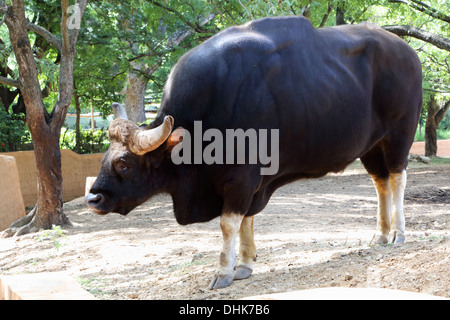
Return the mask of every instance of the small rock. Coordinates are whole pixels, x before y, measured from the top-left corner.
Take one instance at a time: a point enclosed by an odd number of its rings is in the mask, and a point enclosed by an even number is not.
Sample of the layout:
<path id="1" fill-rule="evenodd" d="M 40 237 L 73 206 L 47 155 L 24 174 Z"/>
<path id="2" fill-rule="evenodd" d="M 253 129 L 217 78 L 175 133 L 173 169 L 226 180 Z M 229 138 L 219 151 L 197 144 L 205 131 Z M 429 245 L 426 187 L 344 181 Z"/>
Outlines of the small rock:
<path id="1" fill-rule="evenodd" d="M 382 260 L 384 256 L 382 254 L 378 254 L 375 259 L 377 261 L 378 261 Z"/>
<path id="2" fill-rule="evenodd" d="M 424 156 L 420 156 L 420 161 L 426 164 L 429 164 L 431 160 L 429 157 Z"/>
<path id="3" fill-rule="evenodd" d="M 198 252 L 196 253 L 195 253 L 191 261 L 192 264 L 194 262 L 200 260 L 205 256 L 202 253 Z"/>
<path id="4" fill-rule="evenodd" d="M 431 160 L 429 157 L 424 156 L 416 154 L 410 154 L 409 156 L 409 160 L 413 161 L 420 162 L 427 164 L 429 164 Z"/>
<path id="5" fill-rule="evenodd" d="M 345 282 L 346 281 L 349 281 L 354 278 L 353 277 L 351 274 L 347 273 L 346 273 L 344 277 Z"/>
<path id="6" fill-rule="evenodd" d="M 127 295 L 128 298 L 131 299 L 137 299 L 139 297 L 138 293 L 134 292 L 129 292 Z"/>

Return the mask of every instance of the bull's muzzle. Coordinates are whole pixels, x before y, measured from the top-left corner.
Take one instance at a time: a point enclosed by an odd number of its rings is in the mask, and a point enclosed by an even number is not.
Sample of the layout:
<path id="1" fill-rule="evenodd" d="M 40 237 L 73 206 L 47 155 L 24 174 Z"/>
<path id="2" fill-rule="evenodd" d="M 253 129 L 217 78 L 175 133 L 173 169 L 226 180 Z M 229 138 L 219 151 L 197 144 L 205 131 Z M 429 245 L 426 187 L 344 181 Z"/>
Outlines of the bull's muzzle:
<path id="1" fill-rule="evenodd" d="M 105 202 L 105 197 L 101 194 L 96 194 L 88 193 L 85 197 L 85 202 L 89 208 L 93 210 L 96 213 L 102 215 L 108 213 L 100 209 L 101 207 Z"/>

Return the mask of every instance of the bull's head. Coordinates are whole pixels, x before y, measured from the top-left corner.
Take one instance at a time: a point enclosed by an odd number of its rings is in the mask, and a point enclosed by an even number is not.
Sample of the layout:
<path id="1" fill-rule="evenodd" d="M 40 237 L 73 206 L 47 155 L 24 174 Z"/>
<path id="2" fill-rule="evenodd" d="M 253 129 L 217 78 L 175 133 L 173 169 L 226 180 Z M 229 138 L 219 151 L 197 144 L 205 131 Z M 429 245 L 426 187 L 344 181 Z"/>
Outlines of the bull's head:
<path id="1" fill-rule="evenodd" d="M 124 215 L 147 200 L 151 195 L 164 187 L 159 185 L 156 171 L 166 159 L 170 142 L 167 141 L 171 135 L 174 122 L 173 116 L 166 116 L 161 124 L 155 128 L 147 129 L 139 127 L 134 123 L 126 119 L 120 118 L 114 120 L 111 124 L 109 130 L 110 147 L 103 158 L 101 170 L 89 193 L 84 200 L 90 209 L 99 214 L 105 214 L 109 212 L 116 212 Z"/>

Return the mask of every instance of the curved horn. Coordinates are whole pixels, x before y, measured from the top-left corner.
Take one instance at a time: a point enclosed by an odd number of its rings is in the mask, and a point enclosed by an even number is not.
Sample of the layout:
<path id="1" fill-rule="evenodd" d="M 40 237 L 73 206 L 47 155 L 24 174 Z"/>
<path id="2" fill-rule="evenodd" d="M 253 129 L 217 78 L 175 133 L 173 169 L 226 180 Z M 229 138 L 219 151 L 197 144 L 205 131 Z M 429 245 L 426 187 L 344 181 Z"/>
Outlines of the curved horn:
<path id="1" fill-rule="evenodd" d="M 162 143 L 164 143 L 171 133 L 174 124 L 174 120 L 172 116 L 166 116 L 162 124 L 155 128 L 147 130 L 136 130 L 135 133 L 129 146 L 131 151 L 136 154 L 141 155 L 154 150 L 158 148 Z"/>

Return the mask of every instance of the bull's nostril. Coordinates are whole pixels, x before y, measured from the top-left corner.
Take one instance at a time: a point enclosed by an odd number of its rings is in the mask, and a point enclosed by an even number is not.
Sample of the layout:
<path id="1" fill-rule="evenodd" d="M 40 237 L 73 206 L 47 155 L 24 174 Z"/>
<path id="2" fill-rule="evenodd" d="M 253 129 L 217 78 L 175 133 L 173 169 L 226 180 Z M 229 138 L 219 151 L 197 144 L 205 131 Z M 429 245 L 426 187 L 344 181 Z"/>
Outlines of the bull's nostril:
<path id="1" fill-rule="evenodd" d="M 85 196 L 85 201 L 87 205 L 91 207 L 95 207 L 103 203 L 104 199 L 103 195 L 101 194 L 94 194 L 90 193 Z"/>

